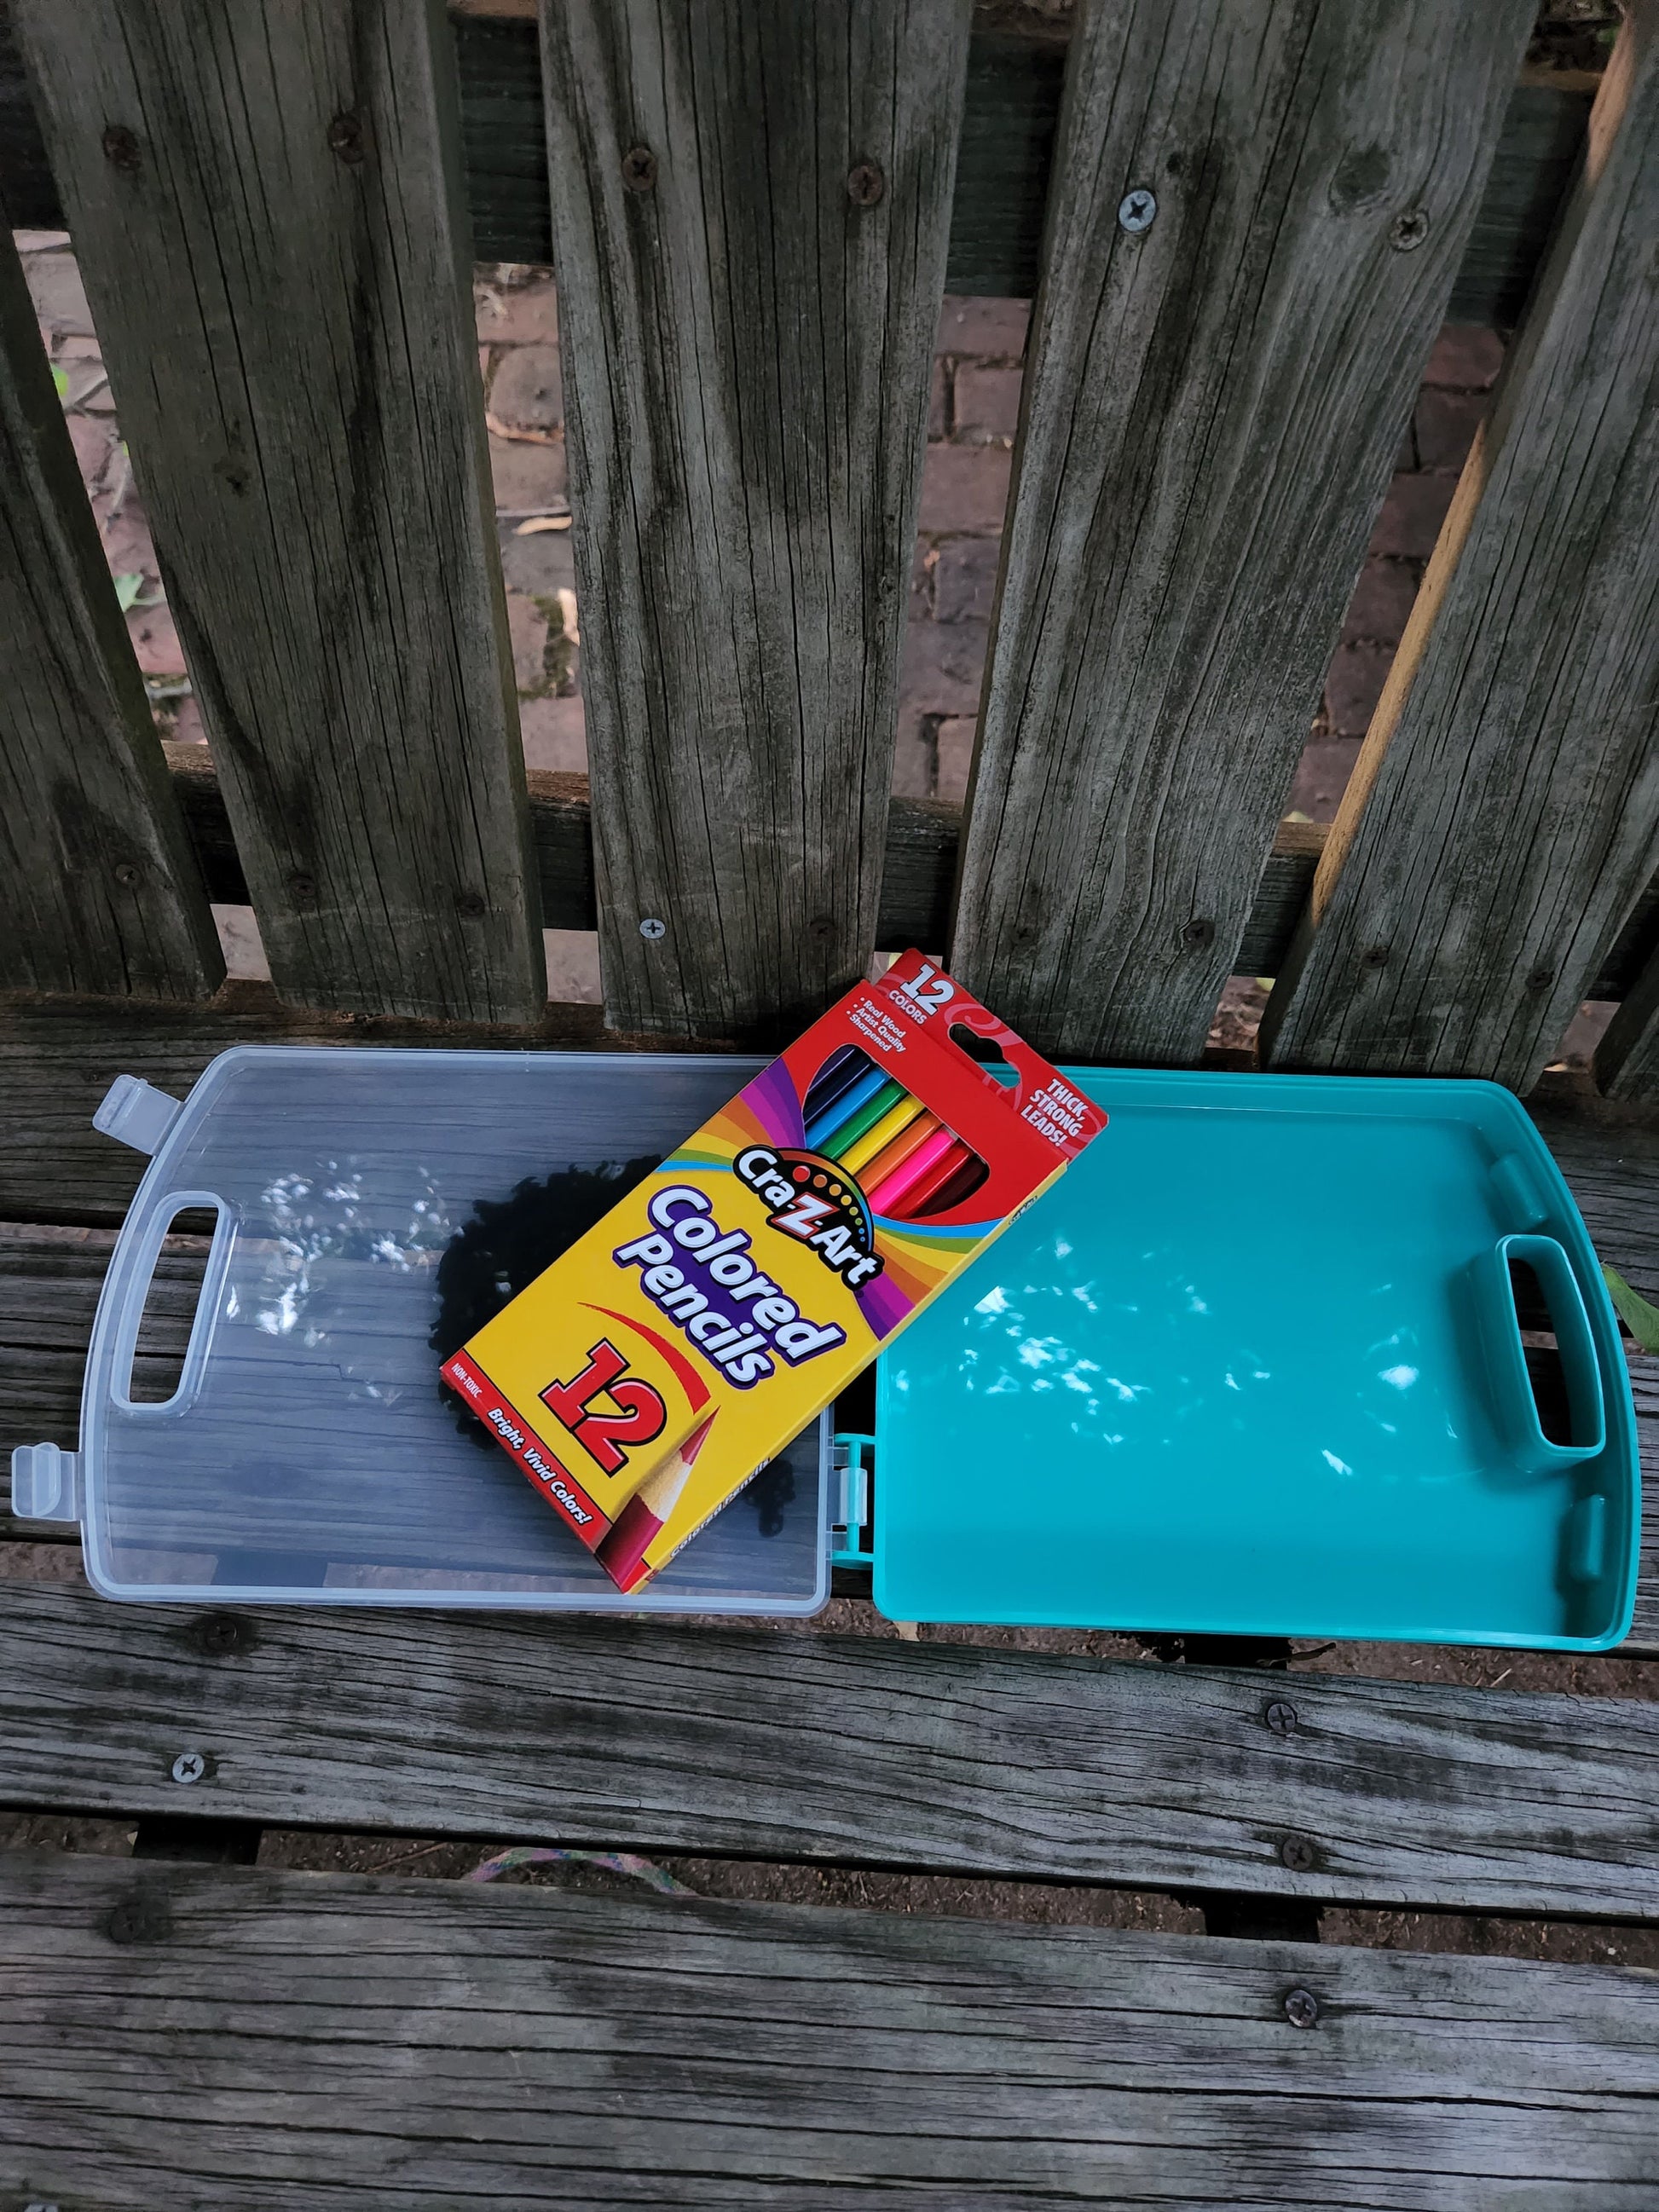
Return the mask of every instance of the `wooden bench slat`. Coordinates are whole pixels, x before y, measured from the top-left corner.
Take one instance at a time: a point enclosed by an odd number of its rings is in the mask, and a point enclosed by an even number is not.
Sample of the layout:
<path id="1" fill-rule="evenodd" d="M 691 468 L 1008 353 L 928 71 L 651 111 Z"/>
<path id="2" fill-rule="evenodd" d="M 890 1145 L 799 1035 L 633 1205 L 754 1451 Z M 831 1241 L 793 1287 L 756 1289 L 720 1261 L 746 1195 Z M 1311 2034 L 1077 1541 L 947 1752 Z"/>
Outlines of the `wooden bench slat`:
<path id="1" fill-rule="evenodd" d="M 1522 0 L 1421 4 L 1386 18 L 1334 9 L 1310 22 L 1289 0 L 1148 0 L 1142 7 L 1086 13 L 1073 37 L 1005 547 L 999 613 L 988 665 L 951 966 L 1022 1034 L 1048 1054 L 1176 1065 L 1197 1060 L 1242 933 L 1490 164 L 1530 12 Z M 1156 197 L 1156 218 L 1138 234 L 1119 223 L 1119 200 L 1136 186 Z"/>
<path id="2" fill-rule="evenodd" d="M 67 2203 L 128 2202 L 137 2174 L 152 2201 L 265 2212 L 275 2194 L 291 2212 L 374 2212 L 423 2200 L 513 2212 L 553 2205 L 778 2206 L 829 2212 L 874 2196 L 993 2212 L 1079 2203 L 1422 2208 L 1497 2203 L 1531 2212 L 1634 2212 L 1652 2205 L 1651 2100 L 1659 2091 L 1659 1984 L 1636 1970 L 1007 1924 L 825 1908 L 571 1895 L 556 1891 L 7 1854 L 0 1862 L 8 1954 L 0 2039 L 12 2078 L 0 2189 Z M 1315 2024 L 1297 2028 L 1284 2009 L 1292 1989 L 1314 1996 Z"/>
<path id="3" fill-rule="evenodd" d="M 1650 260 L 1659 216 L 1659 12 L 1632 15 L 1597 98 L 1586 168 L 1477 438 L 1316 875 L 1310 921 L 1273 995 L 1262 1036 L 1275 1062 L 1289 1067 L 1482 1075 L 1527 1091 L 1557 1048 L 1608 942 L 1632 908 L 1650 872 L 1659 819 L 1659 303 Z"/>
<path id="4" fill-rule="evenodd" d="M 20 1807 L 208 1818 L 882 1865 L 976 1875 L 1483 1910 L 1659 1918 L 1659 1711 L 1651 1704 L 1298 1674 L 1289 1686 L 1298 1727 L 1285 1737 L 1265 1725 L 1266 1705 L 1288 1693 L 1284 1675 L 1098 1662 L 951 1644 L 582 1619 L 269 1608 L 242 1613 L 248 1648 L 209 1656 L 188 1607 L 109 1603 L 81 1589 L 15 1582 L 0 1607 L 0 1802 Z M 185 1748 L 205 1755 L 210 1775 L 186 1792 L 171 1779 L 172 1761 Z"/>
<path id="5" fill-rule="evenodd" d="M 384 0 L 321 0 L 273 25 L 258 0 L 186 15 L 161 0 L 95 0 L 68 11 L 49 0 L 21 0 L 18 11 L 85 280 L 275 979 L 295 1001 L 371 1012 L 528 1021 L 540 1013 L 545 986 L 466 271 L 452 57 L 442 19 Z"/>
<path id="6" fill-rule="evenodd" d="M 215 926 L 164 765 L 146 694 L 85 493 L 18 257 L 9 236 L 0 235 L 0 638 L 4 640 L 4 702 L 0 726 L 0 985 L 186 1000 L 210 996 L 225 973 Z"/>
<path id="7" fill-rule="evenodd" d="M 785 0 L 763 9 L 639 0 L 574 0 L 544 20 L 543 43 L 603 967 L 609 1012 L 622 1026 L 669 1034 L 787 1035 L 864 970 L 874 944 L 904 620 L 966 53 L 967 10 L 951 0 L 855 0 L 833 9 Z"/>

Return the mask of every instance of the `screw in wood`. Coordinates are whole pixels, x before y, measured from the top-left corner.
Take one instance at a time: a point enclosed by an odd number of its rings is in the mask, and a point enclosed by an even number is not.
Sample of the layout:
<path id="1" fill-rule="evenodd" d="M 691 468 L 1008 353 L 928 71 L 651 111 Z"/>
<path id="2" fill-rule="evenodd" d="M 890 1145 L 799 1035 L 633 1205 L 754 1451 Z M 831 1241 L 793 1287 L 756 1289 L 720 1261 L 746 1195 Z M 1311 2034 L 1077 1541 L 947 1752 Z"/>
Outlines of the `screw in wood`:
<path id="1" fill-rule="evenodd" d="M 1118 210 L 1118 220 L 1121 227 L 1127 234 L 1138 234 L 1150 228 L 1158 214 L 1158 204 L 1155 195 L 1146 187 L 1133 188 L 1121 200 Z"/>
<path id="2" fill-rule="evenodd" d="M 487 902 L 482 895 L 475 891 L 463 891 L 457 894 L 454 902 L 456 912 L 463 918 L 477 919 L 483 917 L 488 910 Z"/>
<path id="3" fill-rule="evenodd" d="M 115 882 L 125 887 L 131 887 L 138 884 L 140 872 L 137 866 L 131 863 L 121 863 L 116 865 L 112 872 Z"/>
<path id="4" fill-rule="evenodd" d="M 1319 2018 L 1319 2004 L 1313 1993 L 1303 1987 L 1291 1989 L 1285 1996 L 1283 2003 L 1284 2014 L 1292 2026 L 1300 2028 L 1310 2028 Z"/>
<path id="5" fill-rule="evenodd" d="M 1540 995 L 1548 992 L 1555 981 L 1554 970 L 1545 967 L 1539 967 L 1531 971 L 1527 979 L 1527 989 L 1532 994 Z"/>
<path id="6" fill-rule="evenodd" d="M 666 935 L 666 924 L 660 920 L 654 918 L 641 919 L 639 927 L 640 935 L 649 941 L 658 941 Z"/>
<path id="7" fill-rule="evenodd" d="M 1185 924 L 1181 933 L 1182 944 L 1190 948 L 1200 949 L 1209 945 L 1214 940 L 1216 926 L 1213 921 L 1206 918 L 1194 918 Z"/>
<path id="8" fill-rule="evenodd" d="M 1425 210 L 1416 209 L 1401 214 L 1394 219 L 1389 230 L 1389 243 L 1395 250 L 1403 252 L 1414 251 L 1425 242 L 1430 230 L 1430 219 Z"/>
<path id="9" fill-rule="evenodd" d="M 832 918 L 826 916 L 818 916 L 811 920 L 807 926 L 809 937 L 818 943 L 826 942 L 836 935 L 836 926 Z"/>
<path id="10" fill-rule="evenodd" d="M 130 128 L 112 124 L 103 131 L 101 143 L 104 155 L 112 166 L 120 170 L 130 173 L 137 171 L 141 164 L 141 149 L 136 134 Z"/>
<path id="11" fill-rule="evenodd" d="M 138 1891 L 115 1905 L 104 1919 L 104 1931 L 112 1942 L 125 1945 L 165 1942 L 172 1931 L 170 1914 L 165 1897 L 150 1891 Z"/>
<path id="12" fill-rule="evenodd" d="M 1312 1845 L 1304 1837 L 1293 1835 L 1285 1838 L 1279 1847 L 1279 1857 L 1288 1870 L 1304 1872 L 1312 1869 L 1315 1860 L 1315 1852 Z"/>
<path id="13" fill-rule="evenodd" d="M 173 1762 L 170 1771 L 175 1783 L 183 1785 L 190 1785 L 199 1782 L 206 1774 L 206 1761 L 204 1754 L 195 1751 L 185 1751 L 179 1754 Z"/>
<path id="14" fill-rule="evenodd" d="M 1271 1731 L 1281 1736 L 1287 1736 L 1295 1732 L 1299 1723 L 1296 1707 L 1286 1700 L 1275 1699 L 1267 1703 L 1263 1716 L 1265 1723 Z"/>
<path id="15" fill-rule="evenodd" d="M 342 161 L 349 165 L 359 164 L 364 159 L 366 149 L 362 121 L 356 113 L 347 111 L 337 114 L 329 124 L 326 137 L 329 148 Z"/>
<path id="16" fill-rule="evenodd" d="M 848 173 L 846 182 L 847 195 L 852 203 L 859 206 L 871 206 L 879 202 L 884 195 L 885 185 L 884 174 L 878 165 L 866 161 L 855 165 Z"/>
<path id="17" fill-rule="evenodd" d="M 1386 945 L 1376 944 L 1365 949 L 1362 956 L 1362 964 L 1370 969 L 1381 969 L 1388 963 L 1390 956 L 1389 948 Z"/>
<path id="18" fill-rule="evenodd" d="M 624 155 L 622 163 L 622 174 L 625 185 L 633 191 L 643 194 L 653 190 L 657 176 L 657 162 L 654 155 L 645 145 L 635 145 Z"/>
<path id="19" fill-rule="evenodd" d="M 194 1639 L 199 1650 L 210 1656 L 225 1656 L 249 1647 L 254 1639 L 251 1625 L 231 1613 L 209 1614 L 196 1625 Z"/>
<path id="20" fill-rule="evenodd" d="M 317 895 L 317 881 L 313 875 L 304 872 L 296 872 L 289 875 L 288 884 L 291 895 L 298 901 L 306 902 L 314 900 Z"/>

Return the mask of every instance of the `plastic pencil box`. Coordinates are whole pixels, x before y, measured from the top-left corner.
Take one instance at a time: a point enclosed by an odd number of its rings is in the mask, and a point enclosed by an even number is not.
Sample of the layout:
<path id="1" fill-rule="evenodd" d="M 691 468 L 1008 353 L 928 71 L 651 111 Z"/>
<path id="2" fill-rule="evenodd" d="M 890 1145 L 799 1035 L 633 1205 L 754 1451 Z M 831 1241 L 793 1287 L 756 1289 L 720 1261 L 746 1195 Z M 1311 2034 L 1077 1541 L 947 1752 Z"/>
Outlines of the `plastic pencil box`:
<path id="1" fill-rule="evenodd" d="M 645 1590 L 625 1597 L 439 1381 L 439 1361 L 548 1261 L 543 1238 L 576 1200 L 603 1212 L 612 1169 L 644 1171 L 725 1102 L 762 1063 L 730 1058 L 251 1046 L 214 1060 L 183 1103 L 130 1077 L 119 1078 L 94 1118 L 99 1128 L 152 1156 L 114 1249 L 90 1340 L 77 1453 L 36 1444 L 13 1455 L 13 1508 L 21 1517 L 79 1522 L 89 1580 L 112 1598 L 783 1614 L 811 1613 L 827 1596 L 831 1457 L 828 1420 L 814 1423 Z M 153 1397 L 143 1315 L 184 1297 L 177 1276 L 201 1269 L 182 1366 Z M 193 1235 L 193 1257 L 166 1242 L 174 1223 Z"/>

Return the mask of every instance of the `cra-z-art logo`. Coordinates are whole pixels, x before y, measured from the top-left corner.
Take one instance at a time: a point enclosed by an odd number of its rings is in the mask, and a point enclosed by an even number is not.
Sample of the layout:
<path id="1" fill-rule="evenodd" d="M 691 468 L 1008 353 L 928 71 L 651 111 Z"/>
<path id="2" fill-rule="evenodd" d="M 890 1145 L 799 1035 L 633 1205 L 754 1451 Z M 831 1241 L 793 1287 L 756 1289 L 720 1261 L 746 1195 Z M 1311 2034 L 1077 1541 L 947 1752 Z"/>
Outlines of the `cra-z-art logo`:
<path id="1" fill-rule="evenodd" d="M 809 1151 L 755 1146 L 740 1153 L 732 1164 L 737 1176 L 769 1207 L 769 1225 L 809 1245 L 825 1266 L 855 1289 L 880 1274 L 884 1262 L 874 1249 L 873 1227 L 866 1201 L 856 1181 L 836 1164 Z"/>

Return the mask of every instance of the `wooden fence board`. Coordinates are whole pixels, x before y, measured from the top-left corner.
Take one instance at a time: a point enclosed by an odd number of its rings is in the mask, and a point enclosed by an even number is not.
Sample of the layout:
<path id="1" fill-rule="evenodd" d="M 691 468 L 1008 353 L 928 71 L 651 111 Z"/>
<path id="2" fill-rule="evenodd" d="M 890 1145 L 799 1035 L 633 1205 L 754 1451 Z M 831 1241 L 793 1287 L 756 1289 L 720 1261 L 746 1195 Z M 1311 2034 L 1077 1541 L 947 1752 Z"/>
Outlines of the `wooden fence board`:
<path id="1" fill-rule="evenodd" d="M 1659 1097 L 1659 953 L 1656 951 L 1633 981 L 1628 999 L 1613 1019 L 1596 1051 L 1595 1065 L 1597 1081 L 1611 1097 L 1627 1099 Z"/>
<path id="2" fill-rule="evenodd" d="M 1628 18 L 1593 113 L 1586 169 L 1473 450 L 1316 875 L 1309 923 L 1272 998 L 1263 1036 L 1272 1059 L 1287 1067 L 1484 1075 L 1527 1091 L 1555 1050 L 1609 940 L 1631 911 L 1650 871 L 1659 817 L 1659 543 L 1651 521 L 1659 487 L 1659 295 L 1650 258 L 1659 223 L 1659 8 L 1645 5 Z"/>
<path id="3" fill-rule="evenodd" d="M 368 1012 L 529 1020 L 546 992 L 470 307 L 447 30 L 420 0 L 334 0 L 272 12 L 257 0 L 94 0 L 68 11 L 50 0 L 22 0 L 17 13 L 44 99 L 48 139 L 165 575 L 278 988 L 297 1001 Z"/>
<path id="4" fill-rule="evenodd" d="M 767 2206 L 830 2212 L 876 2200 L 989 2212 L 1091 2203 L 1474 2212 L 1648 2212 L 1653 2204 L 1651 2100 L 1659 2091 L 1659 1983 L 1637 1970 L 996 1923 L 837 1909 L 625 1896 L 14 1853 L 0 1860 L 8 1952 L 0 2038 L 10 2075 L 0 2171 L 8 2198 L 104 2205 L 210 2202 L 228 2212 L 373 2212 L 423 2201 L 452 2208 Z M 1314 1997 L 1311 2027 L 1286 2017 L 1292 1989 Z"/>
<path id="5" fill-rule="evenodd" d="M 1291 1735 L 1264 1724 L 1266 1705 L 1285 1693 L 1283 1674 L 1109 1662 L 954 1644 L 539 1616 L 263 1608 L 245 1613 L 231 1653 L 194 1629 L 208 1608 L 108 1603 L 83 1589 L 15 1582 L 0 1608 L 0 1804 L 197 1817 L 892 1866 L 964 1875 L 1197 1888 L 1462 1909 L 1659 1918 L 1659 1709 L 1648 1703 L 1297 1674 Z M 210 1764 L 185 1808 L 171 1763 L 187 1747 Z"/>
<path id="6" fill-rule="evenodd" d="M 890 779 L 898 667 L 966 54 L 965 0 L 862 0 L 831 11 L 797 0 L 769 8 L 568 0 L 544 25 L 544 65 L 602 951 L 608 1009 L 621 1026 L 672 1034 L 788 1035 L 857 977 L 873 949 Z"/>
<path id="7" fill-rule="evenodd" d="M 0 234 L 0 982 L 10 987 L 189 999 L 210 995 L 224 975 L 217 935 L 167 777 L 143 683 L 89 508 L 17 255 L 9 237 Z"/>
<path id="8" fill-rule="evenodd" d="M 951 217 L 946 288 L 952 294 L 1030 298 L 1036 287 L 1042 225 L 1064 76 L 1067 25 L 1060 17 L 1044 21 L 1037 35 L 1019 35 L 1020 27 L 976 33 L 970 41 L 959 163 Z M 472 9 L 452 15 L 459 80 L 466 197 L 479 260 L 549 263 L 553 252 L 536 27 L 529 20 L 483 20 Z M 1523 304 L 1578 155 L 1591 94 L 1532 76 L 1511 92 L 1495 161 L 1449 304 L 1452 320 L 1501 327 L 1513 325 Z M 21 59 L 8 35 L 9 0 L 0 0 L 0 206 L 14 226 L 60 228 L 64 221 L 31 106 Z"/>
<path id="9" fill-rule="evenodd" d="M 953 967 L 1038 1048 L 1054 1054 L 1164 1064 L 1196 1060 L 1227 975 L 1479 199 L 1530 13 L 1522 0 L 1405 6 L 1385 17 L 1334 6 L 1146 0 L 1139 7 L 1086 11 L 1073 38 L 1004 556 L 965 837 Z M 1156 195 L 1156 220 L 1135 234 L 1119 223 L 1120 201 L 1140 186 Z"/>

